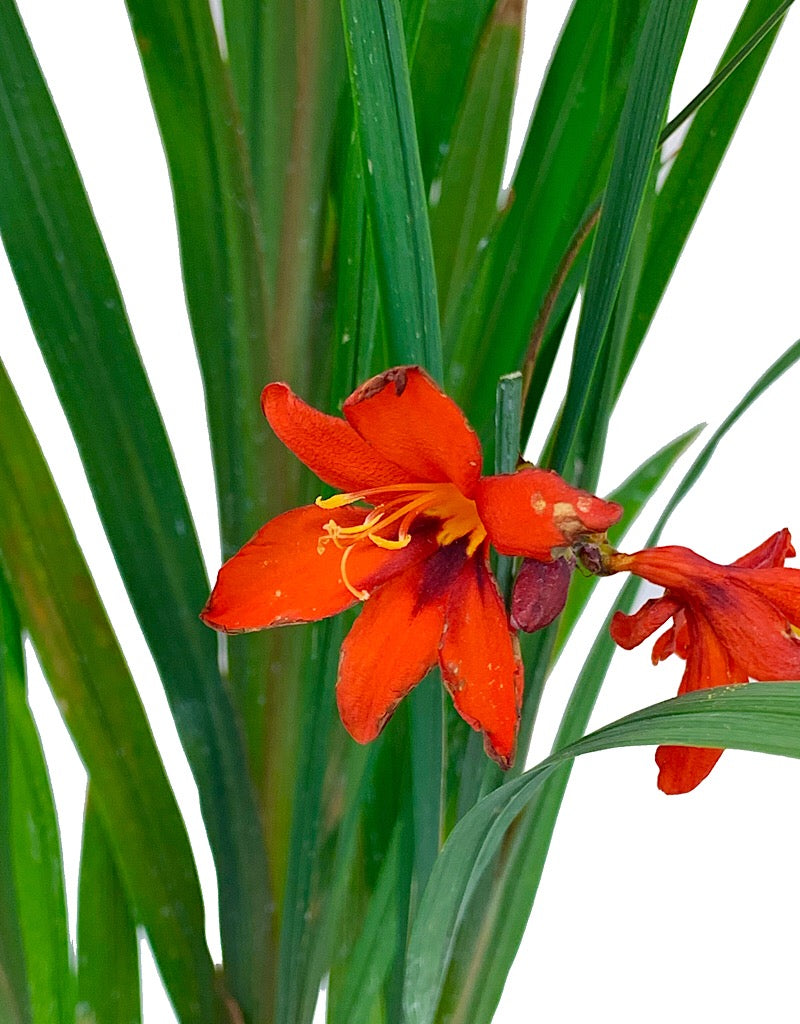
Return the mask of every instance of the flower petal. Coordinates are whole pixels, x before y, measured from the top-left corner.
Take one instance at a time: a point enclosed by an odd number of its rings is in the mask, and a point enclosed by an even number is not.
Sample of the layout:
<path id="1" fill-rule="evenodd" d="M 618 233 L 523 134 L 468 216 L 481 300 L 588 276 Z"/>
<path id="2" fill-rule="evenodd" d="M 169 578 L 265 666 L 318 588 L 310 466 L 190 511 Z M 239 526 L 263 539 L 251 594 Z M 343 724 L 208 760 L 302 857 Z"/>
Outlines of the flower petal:
<path id="1" fill-rule="evenodd" d="M 685 794 L 696 788 L 710 773 L 724 751 L 720 749 L 708 748 L 684 747 L 662 745 L 657 748 L 655 758 L 659 771 L 657 784 L 659 789 L 667 795 Z"/>
<path id="2" fill-rule="evenodd" d="M 737 575 L 749 588 L 775 607 L 785 618 L 795 625 L 800 625 L 800 569 L 784 567 L 745 570 Z"/>
<path id="3" fill-rule="evenodd" d="M 433 588 L 431 600 L 420 600 L 420 595 L 426 592 L 426 579 L 435 556 L 421 564 L 417 564 L 393 578 L 370 597 L 342 645 L 336 693 L 341 720 L 352 737 L 360 743 L 367 743 L 378 736 L 399 702 L 425 675 L 435 663 L 443 626 L 447 589 Z"/>
<path id="4" fill-rule="evenodd" d="M 687 663 L 679 690 L 679 695 L 713 686 L 746 681 L 746 675 L 732 663 L 709 623 L 702 616 L 689 614 L 684 625 L 690 634 Z M 697 787 L 708 775 L 723 753 L 722 749 L 663 745 L 657 749 L 655 757 L 659 769 L 658 788 L 669 795 L 685 794 Z"/>
<path id="5" fill-rule="evenodd" d="M 322 480 L 338 490 L 350 492 L 391 484 L 409 482 L 413 477 L 374 449 L 343 419 L 320 412 L 297 397 L 285 383 L 271 383 L 264 388 L 261 398 L 262 408 L 266 417 L 279 439 L 310 469 Z"/>
<path id="6" fill-rule="evenodd" d="M 343 411 L 346 418 L 368 445 L 399 466 L 418 482 L 453 482 L 467 497 L 471 496 L 481 472 L 482 458 L 480 442 L 456 404 L 444 394 L 420 367 L 411 366 L 394 368 L 371 379 L 356 390 L 344 403 Z"/>
<path id="7" fill-rule="evenodd" d="M 356 602 L 356 598 L 342 580 L 342 551 L 330 542 L 318 549 L 324 526 L 331 518 L 331 512 L 315 506 L 306 506 L 283 514 L 265 525 L 242 549 L 222 566 L 215 587 L 200 617 L 210 626 L 231 633 L 260 629 L 276 625 L 316 620 L 338 613 Z M 406 548 L 392 551 L 379 548 L 367 541 L 355 545 L 350 549 L 346 565 L 347 576 L 354 589 L 370 591 L 384 583 L 391 575 L 428 556 L 436 547 L 431 533 L 416 536 Z M 345 527 L 357 525 L 364 519 L 364 510 L 345 508 L 336 511 L 336 521 Z"/>
<path id="8" fill-rule="evenodd" d="M 479 482 L 474 495 L 480 517 L 487 531 L 491 543 L 502 554 L 523 556 L 549 562 L 552 549 L 570 544 L 582 535 L 603 532 L 619 519 L 623 509 L 615 503 L 605 501 L 571 486 L 554 472 L 535 468 L 525 468 L 515 473 L 483 477 Z"/>
<path id="9" fill-rule="evenodd" d="M 755 549 L 735 560 L 733 566 L 757 569 L 779 566 L 783 566 L 785 560 L 795 555 L 789 530 L 785 528 L 774 534 Z"/>
<path id="10" fill-rule="evenodd" d="M 633 614 L 628 614 L 618 611 L 614 614 L 610 626 L 611 637 L 617 645 L 627 650 L 634 648 L 640 644 L 678 612 L 682 603 L 666 595 L 661 597 L 649 600 Z M 656 658 L 654 650 L 654 663 L 662 658 Z"/>
<path id="11" fill-rule="evenodd" d="M 747 584 L 744 574 L 758 576 L 758 583 L 763 583 L 763 576 L 769 573 L 788 574 L 799 570 L 784 569 L 742 570 L 735 577 L 732 570 L 715 585 L 704 585 L 701 597 L 696 598 L 715 633 L 734 661 L 752 678 L 763 681 L 800 680 L 800 638 L 791 631 L 785 615 L 777 606 Z"/>
<path id="12" fill-rule="evenodd" d="M 486 753 L 505 769 L 509 769 L 514 758 L 523 688 L 523 671 L 516 636 L 510 632 L 505 607 L 482 557 L 478 556 L 468 560 L 451 589 L 439 657 L 443 680 L 452 696 L 457 712 L 475 729 L 483 730 Z"/>

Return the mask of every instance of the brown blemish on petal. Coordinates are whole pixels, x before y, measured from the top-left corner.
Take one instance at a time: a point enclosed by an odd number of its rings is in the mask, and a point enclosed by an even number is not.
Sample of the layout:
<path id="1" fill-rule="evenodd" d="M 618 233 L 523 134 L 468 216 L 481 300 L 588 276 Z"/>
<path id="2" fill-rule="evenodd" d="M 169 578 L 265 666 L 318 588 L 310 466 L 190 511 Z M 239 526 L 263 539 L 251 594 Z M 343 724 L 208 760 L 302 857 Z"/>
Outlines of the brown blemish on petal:
<path id="1" fill-rule="evenodd" d="M 375 396 L 385 389 L 388 385 L 393 384 L 396 396 L 400 397 L 406 389 L 407 383 L 407 375 L 410 367 L 393 367 L 375 376 L 360 386 L 352 395 L 348 402 L 355 404 Z"/>
<path id="2" fill-rule="evenodd" d="M 533 510 L 537 515 L 542 515 L 545 511 L 547 507 L 547 503 L 541 493 L 537 491 L 532 494 L 530 498 L 530 503 Z"/>

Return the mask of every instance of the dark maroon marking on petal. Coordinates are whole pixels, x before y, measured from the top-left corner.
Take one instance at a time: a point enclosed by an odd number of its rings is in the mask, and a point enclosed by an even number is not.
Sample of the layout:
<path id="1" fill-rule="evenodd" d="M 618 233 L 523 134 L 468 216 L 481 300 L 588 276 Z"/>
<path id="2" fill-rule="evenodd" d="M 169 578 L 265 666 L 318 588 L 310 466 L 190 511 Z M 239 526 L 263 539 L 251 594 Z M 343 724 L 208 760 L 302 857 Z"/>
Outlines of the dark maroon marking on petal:
<path id="1" fill-rule="evenodd" d="M 468 541 L 464 538 L 442 547 L 428 559 L 425 565 L 416 605 L 416 611 L 425 605 L 435 603 L 443 599 L 455 581 L 467 558 L 466 551 Z"/>
<path id="2" fill-rule="evenodd" d="M 514 628 L 529 632 L 534 632 L 550 624 L 561 612 L 565 605 L 575 561 L 561 557 L 547 563 L 531 559 L 525 559 L 515 582 L 511 606 L 511 623 Z"/>

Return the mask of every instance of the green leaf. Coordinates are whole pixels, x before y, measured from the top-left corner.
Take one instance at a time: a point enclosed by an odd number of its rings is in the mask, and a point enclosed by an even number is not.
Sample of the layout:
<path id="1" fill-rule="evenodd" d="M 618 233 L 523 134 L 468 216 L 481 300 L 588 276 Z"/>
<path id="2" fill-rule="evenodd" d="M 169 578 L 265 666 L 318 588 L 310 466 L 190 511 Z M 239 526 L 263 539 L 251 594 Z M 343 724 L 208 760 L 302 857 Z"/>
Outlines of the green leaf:
<path id="1" fill-rule="evenodd" d="M 72 1024 L 75 1013 L 75 986 L 71 968 L 62 858 L 57 819 L 49 776 L 37 730 L 26 699 L 24 657 L 19 619 L 8 584 L 0 568 L 0 706 L 5 707 L 6 749 L 0 749 L 0 764 L 5 766 L 0 779 L 0 812 L 5 807 L 6 819 L 1 833 L 11 841 L 0 844 L 0 867 L 3 897 L 0 924 L 3 930 L 2 969 L 6 980 L 0 1000 L 7 994 L 14 1001 L 8 1019 L 33 1024 Z"/>
<path id="2" fill-rule="evenodd" d="M 296 3 L 292 0 L 276 0 L 270 4 L 254 0 L 226 0 L 223 10 L 230 72 L 241 119 L 258 207 L 265 262 L 265 278 L 269 285 L 269 295 L 274 299 L 280 256 L 283 204 L 278 198 L 283 196 L 292 146 L 292 131 L 297 93 L 298 63 L 297 37 L 298 32 Z M 159 100 L 164 130 L 175 131 L 165 97 Z M 181 143 L 175 136 L 170 144 L 176 152 Z M 198 79 L 195 83 L 199 104 L 201 84 Z M 198 147 L 203 143 L 199 137 L 195 142 Z M 266 200 L 272 196 L 271 206 Z"/>
<path id="3" fill-rule="evenodd" d="M 129 594 L 159 670 L 184 748 L 196 779 L 220 883 L 221 928 L 226 967 L 237 997 L 251 1011 L 263 987 L 258 979 L 265 961 L 270 904 L 265 856 L 254 792 L 249 780 L 241 735 L 217 668 L 217 640 L 196 618 L 209 590 L 192 521 L 168 441 L 128 324 L 119 291 L 64 133 L 13 4 L 7 4 L 0 15 L 0 229 L 31 323 L 76 439 L 98 509 Z M 233 355 L 228 369 L 215 368 L 219 389 L 242 384 Z M 193 261 L 211 258 L 206 235 L 194 238 Z M 203 329 L 214 331 L 229 303 L 220 298 Z M 224 281 L 204 268 L 203 301 Z M 260 454 L 251 433 L 243 441 L 253 443 L 240 466 L 251 465 Z M 161 49 L 152 38 L 148 59 L 157 63 Z M 181 132 L 185 132 L 190 109 L 180 106 Z M 232 186 L 221 208 L 237 205 Z M 169 57 L 169 80 L 174 83 L 176 68 L 173 53 Z M 202 175 L 199 163 L 191 174 Z M 248 401 L 243 391 L 236 402 Z"/>
<path id="4" fill-rule="evenodd" d="M 24 666 L 19 622 L 5 579 L 0 571 L 0 836 L 11 837 L 15 835 L 13 788 L 14 774 L 19 771 L 19 763 L 12 763 L 12 724 L 9 705 L 24 693 Z M 4 894 L 0 904 L 0 1018 L 14 1024 L 28 1024 L 31 1020 L 28 979 L 23 944 L 23 929 L 17 892 L 17 876 L 11 842 L 0 842 L 0 891 Z M 68 946 L 64 933 L 64 950 Z"/>
<path id="5" fill-rule="evenodd" d="M 464 96 L 443 163 L 431 189 L 431 229 L 442 320 L 446 322 L 461 293 L 479 246 L 484 244 L 495 221 L 510 128 L 511 113 L 522 35 L 523 5 L 497 3 L 476 50 Z"/>
<path id="6" fill-rule="evenodd" d="M 87 794 L 80 864 L 77 947 L 79 1012 L 94 1024 L 141 1024 L 141 1010 L 138 945 L 135 922 L 131 915 L 126 896 L 101 820 L 94 805 L 93 788 L 91 783 Z"/>
<path id="7" fill-rule="evenodd" d="M 435 866 L 414 927 L 409 950 L 404 1005 L 408 1024 L 431 1024 L 435 1017 L 439 994 L 457 926 L 514 819 L 529 805 L 555 770 L 581 754 L 616 747 L 662 743 L 745 749 L 800 758 L 800 682 L 746 684 L 696 692 L 649 707 L 622 719 L 557 752 L 531 770 L 487 796 L 458 823 Z"/>
<path id="8" fill-rule="evenodd" d="M 445 720 L 444 709 L 445 691 L 438 666 L 407 697 L 410 721 L 411 789 L 411 815 L 413 827 L 413 876 L 418 893 L 423 890 L 443 841 L 445 772 Z"/>
<path id="9" fill-rule="evenodd" d="M 344 400 L 360 383 L 379 371 L 376 349 L 379 329 L 379 295 L 374 256 L 369 230 L 364 191 L 363 167 L 358 139 L 353 128 L 348 146 L 340 198 L 340 221 L 338 245 L 337 293 L 332 360 L 333 365 L 330 402 L 331 408 L 338 410 Z"/>
<path id="10" fill-rule="evenodd" d="M 175 201 L 183 274 L 190 317 L 207 393 L 207 407 L 218 492 L 224 557 L 228 557 L 264 520 L 289 480 L 268 480 L 264 470 L 264 426 L 259 407 L 259 394 L 267 380 L 285 377 L 297 355 L 263 343 L 269 328 L 268 304 L 256 210 L 249 169 L 239 134 L 240 116 L 233 102 L 233 90 L 220 54 L 209 5 L 201 0 L 129 0 L 127 5 L 164 147 Z"/>
<path id="11" fill-rule="evenodd" d="M 346 139 L 344 169 L 338 195 L 339 233 L 337 252 L 337 290 L 334 317 L 334 335 L 330 407 L 338 410 L 346 397 L 362 382 L 384 369 L 389 362 L 380 316 L 380 301 L 374 254 L 366 208 L 365 173 L 357 130 L 353 122 L 354 111 L 349 110 L 349 132 L 340 131 L 340 137 Z M 414 0 L 414 4 L 406 4 L 403 26 L 410 67 L 414 65 L 417 39 L 425 4 L 424 0 Z"/>
<path id="12" fill-rule="evenodd" d="M 25 629 L 30 634 L 51 688 L 90 778 L 94 798 L 135 918 L 145 927 L 165 985 L 181 1021 L 206 1024 L 218 1021 L 213 966 L 205 941 L 204 912 L 196 871 L 186 832 L 134 685 L 40 451 L 4 371 L 0 368 L 0 488 L 5 499 L 0 525 L 0 557 Z"/>
<path id="13" fill-rule="evenodd" d="M 13 805 L 11 836 L 17 887 L 17 902 L 23 938 L 33 1024 L 72 1023 L 75 1012 L 75 984 L 71 969 L 63 870 L 59 833 L 52 791 L 39 736 L 28 706 L 22 695 L 16 695 L 10 703 L 12 728 L 11 737 L 12 793 Z"/>
<path id="14" fill-rule="evenodd" d="M 306 687 L 300 730 L 305 740 L 298 765 L 292 804 L 293 813 L 279 952 L 278 986 L 276 994 L 275 1019 L 296 1022 L 311 1020 L 322 975 L 311 969 L 313 940 L 320 912 L 319 904 L 326 896 L 319 886 L 321 836 L 324 816 L 323 790 L 333 730 L 339 728 L 333 692 L 340 648 L 347 622 L 337 618 L 316 624 L 307 633 L 308 653 L 304 663 L 310 685 Z"/>
<path id="15" fill-rule="evenodd" d="M 421 161 L 426 183 L 434 178 L 450 145 L 451 134 L 480 38 L 493 8 L 498 6 L 498 0 L 472 0 L 468 3 L 455 3 L 451 0 L 427 0 L 424 20 L 421 27 L 416 59 L 412 71 L 412 83 Z"/>
<path id="16" fill-rule="evenodd" d="M 779 24 L 759 44 L 699 109 L 675 157 L 674 162 L 656 199 L 632 314 L 625 339 L 617 385 L 621 389 L 650 324 L 689 234 L 755 86 L 779 29 Z M 720 69 L 732 60 L 779 6 L 774 0 L 750 0 L 720 61 Z"/>
<path id="17" fill-rule="evenodd" d="M 368 1019 L 369 1013 L 379 996 L 392 964 L 397 956 L 396 937 L 391 929 L 386 929 L 386 921 L 397 919 L 402 909 L 398 902 L 401 896 L 398 890 L 397 879 L 400 868 L 399 859 L 401 855 L 400 830 L 403 825 L 397 824 L 369 903 L 360 934 L 348 956 L 342 980 L 334 989 L 328 1011 L 328 1024 L 347 1024 Z"/>
<path id="18" fill-rule="evenodd" d="M 443 375 L 436 287 L 425 194 L 417 144 L 401 16 L 397 0 L 341 0 L 351 89 L 363 165 L 363 175 L 383 313 L 389 345 L 390 359 L 393 363 L 421 363 L 440 381 Z"/>
<path id="19" fill-rule="evenodd" d="M 571 475 L 580 483 L 588 454 L 585 450 L 573 450 L 592 381 L 603 356 L 603 344 L 624 269 L 626 259 L 653 162 L 672 84 L 694 10 L 695 0 L 655 0 L 649 6 L 638 47 L 629 89 L 621 115 L 607 184 L 590 263 L 567 393 L 555 444 L 553 467 L 563 472 L 572 456 L 577 470 Z"/>
<path id="20" fill-rule="evenodd" d="M 325 822 L 331 826 L 319 845 L 316 867 L 315 890 L 316 916 L 310 939 L 308 977 L 319 981 L 328 973 L 329 1009 L 332 993 L 336 989 L 337 969 L 340 959 L 346 966 L 350 961 L 348 943 L 342 939 L 342 931 L 349 931 L 360 918 L 354 908 L 351 885 L 355 870 L 360 867 L 358 843 L 363 807 L 371 794 L 372 770 L 377 749 L 374 745 L 367 748 L 354 744 L 343 729 L 334 729 L 332 748 L 327 761 L 323 803 L 328 811 Z M 318 989 L 314 989 L 305 1008 L 306 1020 L 311 1018 L 317 1003 Z"/>
<path id="21" fill-rule="evenodd" d="M 226 6 L 226 26 L 229 30 L 228 61 L 240 106 L 260 223 L 263 227 L 266 273 L 272 298 L 268 333 L 270 349 L 285 355 L 279 372 L 303 392 L 316 383 L 309 358 L 302 358 L 311 348 L 310 339 L 327 344 L 326 320 L 314 298 L 320 266 L 330 152 L 336 120 L 330 110 L 345 83 L 345 65 L 337 0 L 320 0 L 312 4 L 296 2 L 259 3 L 249 0 Z"/>
<path id="22" fill-rule="evenodd" d="M 492 396 L 481 383 L 521 368 L 531 332 L 557 268 L 574 235 L 601 190 L 607 174 L 609 152 L 631 72 L 630 49 L 639 32 L 640 12 L 646 7 L 638 0 L 599 7 L 593 0 L 576 0 L 556 47 L 540 94 L 512 186 L 513 200 L 486 252 L 487 264 L 486 298 L 474 304 L 474 315 L 460 325 L 451 375 L 459 384 L 458 398 L 475 426 L 488 438 L 492 412 Z M 615 34 L 623 36 L 627 45 L 614 52 Z"/>

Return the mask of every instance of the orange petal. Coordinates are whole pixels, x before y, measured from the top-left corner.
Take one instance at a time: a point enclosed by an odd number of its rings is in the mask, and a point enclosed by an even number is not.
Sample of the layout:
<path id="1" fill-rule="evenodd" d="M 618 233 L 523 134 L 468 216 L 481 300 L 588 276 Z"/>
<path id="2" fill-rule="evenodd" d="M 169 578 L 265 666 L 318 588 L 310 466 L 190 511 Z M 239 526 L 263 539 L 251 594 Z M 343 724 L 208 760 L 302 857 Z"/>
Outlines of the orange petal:
<path id="1" fill-rule="evenodd" d="M 468 560 L 451 589 L 439 657 L 443 680 L 452 696 L 457 711 L 474 729 L 483 731 L 486 752 L 504 769 L 509 769 L 514 758 L 523 688 L 523 672 L 516 636 L 510 633 L 505 607 L 481 555 Z"/>
<path id="2" fill-rule="evenodd" d="M 737 578 L 741 579 L 749 589 L 771 604 L 788 620 L 795 625 L 800 625 L 800 569 L 785 567 L 746 570 L 737 574 Z"/>
<path id="3" fill-rule="evenodd" d="M 520 555 L 549 562 L 552 549 L 570 544 L 581 535 L 603 532 L 619 519 L 623 509 L 615 503 L 605 501 L 569 485 L 557 473 L 535 468 L 526 468 L 512 474 L 483 477 L 479 482 L 474 495 L 480 517 L 487 531 L 491 544 L 503 555 Z"/>
<path id="4" fill-rule="evenodd" d="M 678 612 L 682 603 L 669 597 L 664 596 L 649 600 L 633 614 L 628 614 L 618 611 L 614 614 L 610 626 L 611 636 L 617 645 L 627 650 L 634 648 L 640 644 Z M 654 662 L 662 659 L 654 657 Z"/>
<path id="5" fill-rule="evenodd" d="M 774 534 L 755 549 L 735 560 L 733 566 L 760 569 L 768 567 L 782 566 L 787 558 L 794 557 L 795 551 L 792 545 L 790 531 L 785 528 Z"/>
<path id="6" fill-rule="evenodd" d="M 687 793 L 697 787 L 709 774 L 723 753 L 721 749 L 685 747 L 662 745 L 656 751 L 655 759 L 659 769 L 658 788 L 667 795 L 675 795 Z"/>
<path id="7" fill-rule="evenodd" d="M 752 678 L 763 681 L 800 679 L 800 638 L 789 630 L 786 617 L 773 603 L 747 585 L 742 575 L 735 576 L 731 573 L 715 586 L 704 588 L 702 597 L 697 599 L 711 627 L 734 661 Z M 787 574 L 799 570 L 781 569 L 777 570 L 751 570 L 752 575 L 760 577 L 770 572 Z M 741 574 L 749 574 L 747 570 L 740 570 Z"/>
<path id="8" fill-rule="evenodd" d="M 425 372 L 416 366 L 394 368 L 373 378 L 355 391 L 344 403 L 343 410 L 348 421 L 369 445 L 400 466 L 418 482 L 453 482 L 466 496 L 471 496 L 481 472 L 482 458 L 480 442 L 456 404 L 442 392 Z"/>
<path id="9" fill-rule="evenodd" d="M 434 600 L 420 601 L 420 594 L 425 592 L 425 577 L 433 558 L 415 565 L 393 578 L 370 597 L 342 645 L 336 693 L 341 720 L 352 737 L 360 743 L 367 743 L 378 736 L 400 701 L 425 675 L 435 663 L 444 621 L 446 590 L 438 591 Z"/>
<path id="10" fill-rule="evenodd" d="M 297 622 L 317 620 L 339 612 L 355 603 L 356 598 L 343 582 L 341 573 L 342 551 L 329 542 L 319 552 L 317 543 L 324 534 L 323 527 L 331 518 L 331 512 L 313 505 L 287 512 L 266 524 L 242 549 L 222 566 L 215 587 L 200 617 L 211 627 L 228 632 L 240 632 Z M 353 546 L 349 553 L 345 569 L 354 589 L 371 591 L 392 575 L 435 550 L 435 542 L 431 536 L 420 535 L 402 550 L 386 551 L 366 541 Z M 335 512 L 336 521 L 344 526 L 354 526 L 363 521 L 365 510 L 343 508 Z"/>
<path id="11" fill-rule="evenodd" d="M 678 693 L 682 694 L 719 685 L 745 681 L 746 675 L 734 665 L 716 635 L 710 623 L 701 615 L 688 614 L 682 628 L 689 633 L 687 664 Z M 708 775 L 723 753 L 722 749 L 663 745 L 657 749 L 655 757 L 659 769 L 658 786 L 666 794 L 675 795 L 689 792 L 698 786 Z"/>
<path id="12" fill-rule="evenodd" d="M 663 546 L 645 549 L 634 554 L 621 556 L 620 563 L 624 558 L 624 571 L 629 571 L 657 585 L 674 590 L 682 599 L 690 594 L 698 593 L 703 581 L 719 581 L 721 572 L 726 570 L 689 549 L 681 546 Z"/>
<path id="13" fill-rule="evenodd" d="M 391 484 L 409 482 L 413 477 L 368 444 L 344 419 L 322 413 L 297 397 L 285 383 L 272 383 L 264 388 L 261 399 L 264 414 L 278 437 L 296 456 L 322 480 L 340 491 L 351 492 Z"/>

